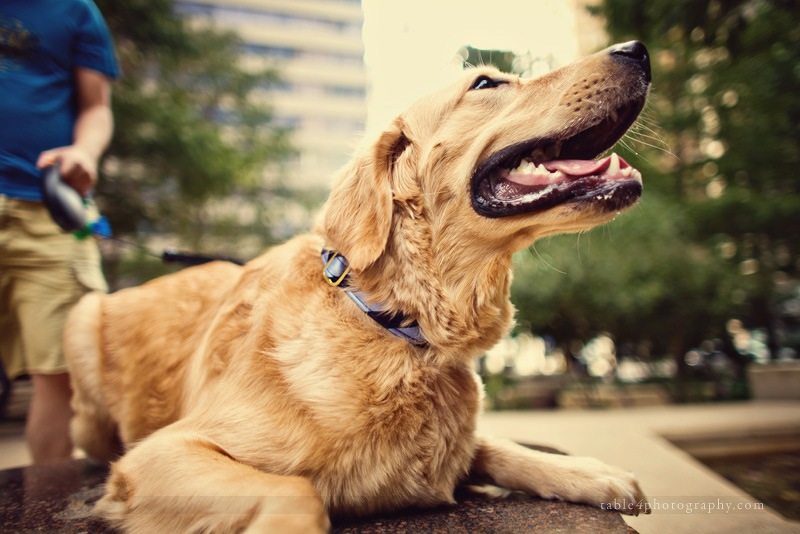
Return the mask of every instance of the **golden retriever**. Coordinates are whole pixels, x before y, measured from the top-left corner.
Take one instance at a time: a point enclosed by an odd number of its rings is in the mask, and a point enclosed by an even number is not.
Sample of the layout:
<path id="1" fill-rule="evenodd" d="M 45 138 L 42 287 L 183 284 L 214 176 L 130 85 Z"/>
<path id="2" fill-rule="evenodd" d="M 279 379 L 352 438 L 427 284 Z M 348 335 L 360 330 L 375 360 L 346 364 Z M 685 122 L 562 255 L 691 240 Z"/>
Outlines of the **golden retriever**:
<path id="1" fill-rule="evenodd" d="M 339 174 L 313 230 L 272 249 L 242 267 L 222 261 L 192 268 L 111 295 L 89 294 L 71 313 L 64 339 L 75 391 L 72 430 L 76 444 L 95 460 L 115 460 L 97 511 L 129 533 L 237 532 L 314 533 L 329 529 L 329 517 L 453 503 L 454 488 L 474 473 L 500 486 L 543 497 L 599 505 L 617 500 L 632 504 L 627 513 L 638 513 L 643 496 L 633 475 L 594 459 L 539 453 L 505 440 L 474 435 L 483 392 L 473 362 L 510 330 L 514 310 L 509 299 L 512 255 L 544 235 L 584 230 L 608 221 L 637 201 L 643 188 L 639 172 L 615 155 L 597 159 L 625 133 L 644 106 L 650 83 L 648 52 L 640 42 L 620 44 L 536 79 L 522 79 L 487 67 L 470 70 L 456 83 L 415 103 L 372 143 L 365 144 Z"/>

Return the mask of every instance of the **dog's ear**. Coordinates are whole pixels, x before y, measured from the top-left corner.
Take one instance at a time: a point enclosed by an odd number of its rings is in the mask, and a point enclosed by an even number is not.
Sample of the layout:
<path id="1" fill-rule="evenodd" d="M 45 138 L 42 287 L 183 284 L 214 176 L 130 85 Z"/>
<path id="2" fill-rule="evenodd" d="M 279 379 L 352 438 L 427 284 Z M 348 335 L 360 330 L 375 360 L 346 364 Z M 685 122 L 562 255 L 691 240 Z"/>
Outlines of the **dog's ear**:
<path id="1" fill-rule="evenodd" d="M 409 143 L 402 130 L 401 123 L 397 120 L 392 128 L 382 133 L 377 141 L 362 150 L 341 173 L 333 188 L 325 209 L 322 221 L 327 244 L 346 258 L 353 269 L 357 271 L 367 268 L 377 260 L 385 249 L 390 232 L 393 207 L 392 198 L 392 174 L 395 161 Z"/>

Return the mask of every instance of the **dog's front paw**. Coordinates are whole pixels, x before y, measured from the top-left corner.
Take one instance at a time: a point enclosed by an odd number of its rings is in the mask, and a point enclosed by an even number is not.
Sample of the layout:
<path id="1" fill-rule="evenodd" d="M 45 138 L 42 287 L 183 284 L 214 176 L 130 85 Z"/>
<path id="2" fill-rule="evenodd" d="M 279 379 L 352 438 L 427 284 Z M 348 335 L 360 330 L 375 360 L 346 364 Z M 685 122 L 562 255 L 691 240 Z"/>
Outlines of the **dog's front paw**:
<path id="1" fill-rule="evenodd" d="M 634 474 L 596 459 L 587 457 L 575 457 L 563 456 L 559 458 L 561 465 L 557 475 L 551 480 L 549 497 L 589 504 L 608 510 L 613 510 L 630 515 L 636 515 L 650 513 L 650 506 Z"/>

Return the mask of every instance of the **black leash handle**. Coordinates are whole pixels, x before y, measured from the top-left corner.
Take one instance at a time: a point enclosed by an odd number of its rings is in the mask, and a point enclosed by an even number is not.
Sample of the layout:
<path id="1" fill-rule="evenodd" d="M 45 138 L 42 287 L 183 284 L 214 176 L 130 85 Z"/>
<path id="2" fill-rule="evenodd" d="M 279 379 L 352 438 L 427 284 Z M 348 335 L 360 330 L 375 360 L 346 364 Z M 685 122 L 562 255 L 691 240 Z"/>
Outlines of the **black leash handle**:
<path id="1" fill-rule="evenodd" d="M 43 202 L 55 223 L 65 231 L 70 232 L 85 229 L 87 222 L 86 210 L 83 199 L 77 191 L 62 181 L 59 162 L 57 162 L 43 169 L 40 184 L 40 188 Z"/>

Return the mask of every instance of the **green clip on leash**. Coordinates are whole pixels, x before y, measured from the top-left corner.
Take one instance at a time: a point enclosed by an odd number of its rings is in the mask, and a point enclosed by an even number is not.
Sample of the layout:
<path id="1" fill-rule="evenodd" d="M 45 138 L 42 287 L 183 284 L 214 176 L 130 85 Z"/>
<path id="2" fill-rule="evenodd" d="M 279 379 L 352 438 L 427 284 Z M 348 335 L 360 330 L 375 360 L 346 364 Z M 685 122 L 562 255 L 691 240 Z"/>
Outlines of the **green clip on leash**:
<path id="1" fill-rule="evenodd" d="M 85 239 L 91 235 L 96 235 L 103 238 L 111 238 L 111 228 L 106 218 L 100 215 L 94 202 L 91 198 L 84 198 L 74 189 L 61 180 L 59 164 L 56 163 L 44 169 L 40 186 L 44 203 L 56 223 L 64 230 L 72 233 L 79 240 Z"/>

